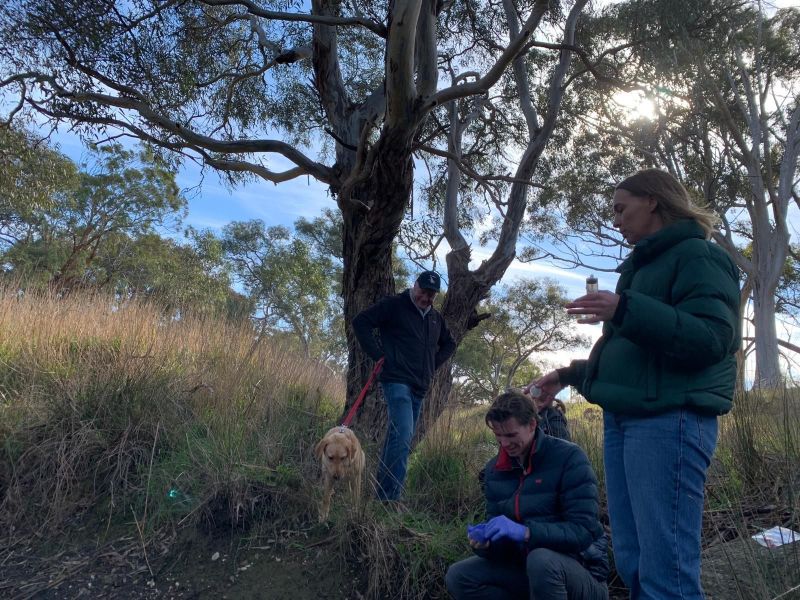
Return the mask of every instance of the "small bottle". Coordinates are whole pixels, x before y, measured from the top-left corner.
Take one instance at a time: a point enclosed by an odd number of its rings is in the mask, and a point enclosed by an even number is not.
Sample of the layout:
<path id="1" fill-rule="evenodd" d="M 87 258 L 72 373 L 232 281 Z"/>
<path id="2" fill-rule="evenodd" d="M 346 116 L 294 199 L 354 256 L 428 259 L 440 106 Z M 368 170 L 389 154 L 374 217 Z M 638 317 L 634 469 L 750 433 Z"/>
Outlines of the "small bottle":
<path id="1" fill-rule="evenodd" d="M 598 280 L 594 275 L 590 275 L 586 280 L 586 294 L 594 293 L 598 292 L 599 288 L 598 287 Z"/>
<path id="2" fill-rule="evenodd" d="M 535 399 L 540 397 L 542 393 L 542 389 L 537 386 L 533 385 L 528 388 L 528 392 L 531 398 Z"/>
<path id="3" fill-rule="evenodd" d="M 586 294 L 596 293 L 599 291 L 598 282 L 597 278 L 593 274 L 586 278 Z M 584 318 L 595 318 L 596 315 L 590 314 Z"/>
<path id="4" fill-rule="evenodd" d="M 192 498 L 187 494 L 182 491 L 176 487 L 171 487 L 166 494 L 167 498 L 168 498 L 178 504 L 183 505 L 188 505 L 192 503 Z"/>

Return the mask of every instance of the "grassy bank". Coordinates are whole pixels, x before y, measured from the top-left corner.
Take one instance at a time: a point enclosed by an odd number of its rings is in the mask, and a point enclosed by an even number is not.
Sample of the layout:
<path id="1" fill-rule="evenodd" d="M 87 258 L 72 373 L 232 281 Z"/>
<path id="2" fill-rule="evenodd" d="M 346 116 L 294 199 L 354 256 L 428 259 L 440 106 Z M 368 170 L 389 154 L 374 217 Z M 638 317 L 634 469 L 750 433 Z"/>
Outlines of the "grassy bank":
<path id="1" fill-rule="evenodd" d="M 358 591 L 368 597 L 444 598 L 443 576 L 448 564 L 469 554 L 463 527 L 484 517 L 477 473 L 496 448 L 483 422 L 485 407 L 453 407 L 435 424 L 410 460 L 407 494 L 410 514 L 394 515 L 371 503 L 352 513 L 335 502 L 331 529 L 320 529 L 315 523 L 318 469 L 310 449 L 341 412 L 345 392 L 341 380 L 324 367 L 299 358 L 286 348 L 254 343 L 249 327 L 185 316 L 181 321 L 166 319 L 152 306 L 133 304 L 119 307 L 105 296 L 22 296 L 7 288 L 0 291 L 0 524 L 10 540 L 19 531 L 49 536 L 90 518 L 101 535 L 134 534 L 144 549 L 163 531 L 223 531 L 239 537 L 241 545 L 260 546 L 277 531 L 315 537 L 314 545 L 295 542 L 300 552 L 316 552 L 323 545 L 359 571 Z M 720 441 L 707 488 L 705 581 L 710 598 L 791 598 L 800 572 L 800 543 L 774 552 L 756 546 L 749 537 L 766 526 L 781 525 L 800 531 L 800 396 L 792 389 L 769 394 L 746 394 L 737 398 L 735 411 L 721 420 Z M 602 428 L 599 410 L 584 403 L 568 404 L 568 416 L 575 440 L 585 448 L 602 481 Z M 376 448 L 368 448 L 369 461 L 374 464 Z"/>
<path id="2" fill-rule="evenodd" d="M 61 526 L 77 513 L 90 509 L 109 521 L 134 519 L 143 533 L 167 522 L 189 523 L 204 519 L 248 520 L 252 511 L 267 511 L 289 493 L 298 512 L 306 509 L 311 501 L 302 482 L 311 472 L 309 447 L 339 412 L 343 398 L 343 384 L 324 367 L 312 365 L 280 347 L 254 346 L 249 327 L 186 317 L 179 321 L 166 319 L 152 306 L 136 304 L 116 307 L 109 297 L 78 295 L 58 299 L 51 295 L 21 296 L 8 289 L 0 291 L 0 432 L 2 440 L 0 519 L 5 523 L 48 531 Z"/>

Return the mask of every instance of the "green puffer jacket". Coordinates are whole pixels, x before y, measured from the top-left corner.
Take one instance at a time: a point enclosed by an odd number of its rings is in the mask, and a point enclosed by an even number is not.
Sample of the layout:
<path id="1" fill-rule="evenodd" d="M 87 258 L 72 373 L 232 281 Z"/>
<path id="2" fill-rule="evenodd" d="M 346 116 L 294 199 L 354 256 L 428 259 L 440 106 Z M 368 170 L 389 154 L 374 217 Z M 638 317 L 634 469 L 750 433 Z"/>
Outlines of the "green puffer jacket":
<path id="1" fill-rule="evenodd" d="M 616 292 L 621 299 L 612 321 L 604 323 L 603 334 L 593 348 L 588 360 L 573 361 L 569 367 L 558 370 L 561 383 L 575 386 L 585 398 L 614 413 L 640 415 L 657 413 L 680 407 L 688 407 L 704 414 L 718 415 L 727 413 L 731 408 L 736 375 L 736 352 L 740 345 L 739 305 L 740 297 L 738 269 L 722 248 L 705 240 L 702 228 L 694 220 L 684 220 L 666 227 L 637 243 L 633 251 L 617 270 L 620 274 Z"/>

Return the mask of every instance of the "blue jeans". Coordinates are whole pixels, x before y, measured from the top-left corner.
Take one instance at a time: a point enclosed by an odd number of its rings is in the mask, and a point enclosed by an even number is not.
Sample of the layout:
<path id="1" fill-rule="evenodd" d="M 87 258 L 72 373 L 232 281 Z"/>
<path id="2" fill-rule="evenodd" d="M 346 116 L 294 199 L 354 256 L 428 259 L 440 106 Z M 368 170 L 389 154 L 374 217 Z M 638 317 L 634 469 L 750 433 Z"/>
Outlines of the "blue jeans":
<path id="1" fill-rule="evenodd" d="M 446 574 L 446 586 L 454 600 L 505 600 L 529 598 L 536 600 L 608 600 L 607 584 L 596 580 L 576 559 L 545 548 L 537 548 L 528 554 L 525 565 L 515 565 L 474 556 L 451 565 Z"/>
<path id="2" fill-rule="evenodd" d="M 706 473 L 716 445 L 717 435 L 717 417 L 700 415 L 686 409 L 677 409 L 664 413 L 640 418 L 604 412 L 604 460 L 609 513 L 615 562 L 618 573 L 631 592 L 631 600 L 704 599 L 700 578 L 701 535 Z"/>
<path id="3" fill-rule="evenodd" d="M 379 500 L 397 500 L 401 497 L 407 469 L 407 463 L 423 397 L 413 392 L 410 386 L 405 384 L 382 382 L 381 385 L 387 405 L 388 419 L 387 433 L 377 475 L 377 496 Z"/>

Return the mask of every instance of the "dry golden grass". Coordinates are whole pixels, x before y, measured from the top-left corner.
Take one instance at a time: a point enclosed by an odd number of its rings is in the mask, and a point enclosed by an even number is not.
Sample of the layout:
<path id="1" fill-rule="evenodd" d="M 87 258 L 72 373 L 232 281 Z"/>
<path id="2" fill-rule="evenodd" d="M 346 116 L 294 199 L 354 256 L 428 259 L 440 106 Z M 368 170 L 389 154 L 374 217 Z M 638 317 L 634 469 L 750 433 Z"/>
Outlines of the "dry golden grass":
<path id="1" fill-rule="evenodd" d="M 110 296 L 86 293 L 58 297 L 51 293 L 19 295 L 14 288 L 0 289 L 0 433 L 3 443 L 0 458 L 0 520 L 52 528 L 82 509 L 102 509 L 110 517 L 132 506 L 137 523 L 174 514 L 181 518 L 220 515 L 227 507 L 231 520 L 239 520 L 268 494 L 280 494 L 280 484 L 295 485 L 307 475 L 308 450 L 322 428 L 340 412 L 344 399 L 344 384 L 328 370 L 268 341 L 256 345 L 249 323 L 235 324 L 185 315 L 180 320 L 165 318 L 155 306 L 133 302 L 118 306 Z M 166 496 L 171 490 L 182 499 L 177 503 Z"/>

